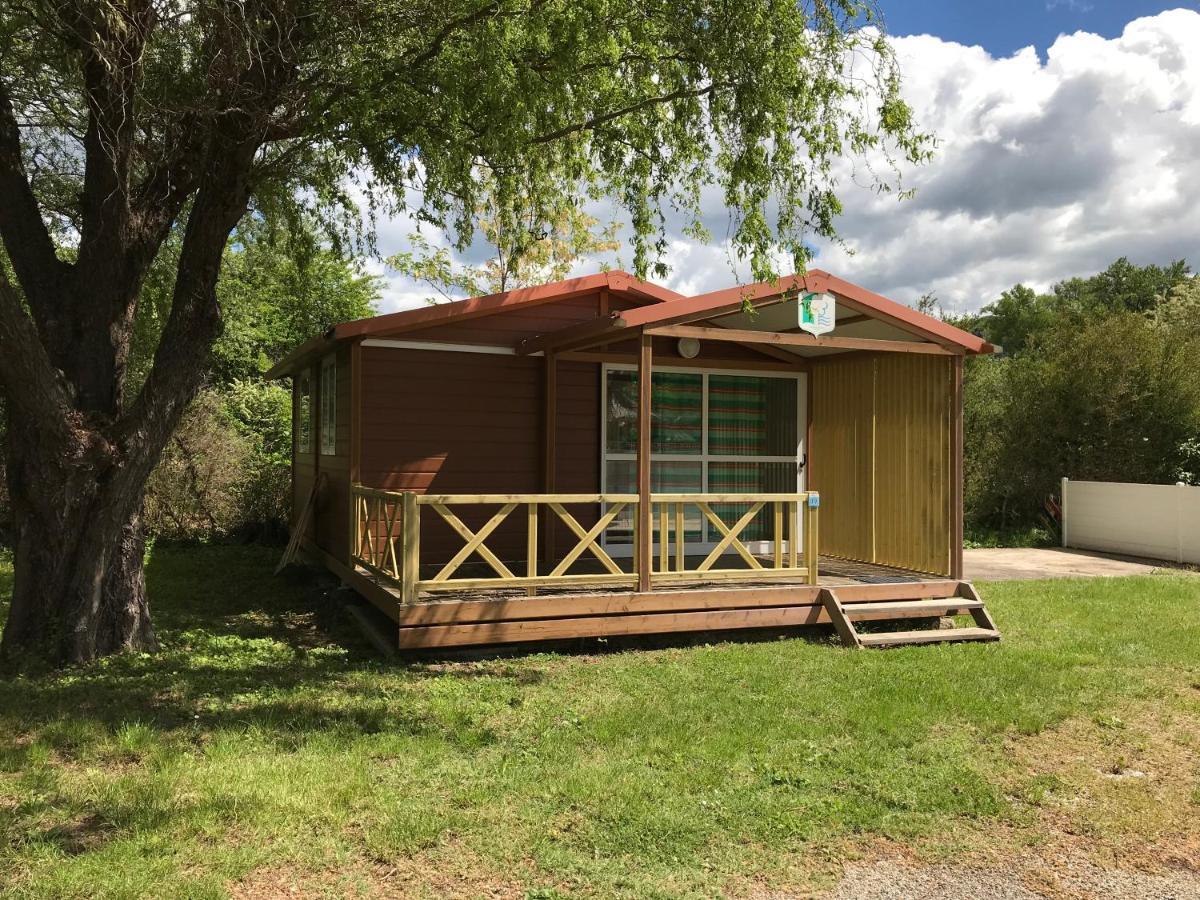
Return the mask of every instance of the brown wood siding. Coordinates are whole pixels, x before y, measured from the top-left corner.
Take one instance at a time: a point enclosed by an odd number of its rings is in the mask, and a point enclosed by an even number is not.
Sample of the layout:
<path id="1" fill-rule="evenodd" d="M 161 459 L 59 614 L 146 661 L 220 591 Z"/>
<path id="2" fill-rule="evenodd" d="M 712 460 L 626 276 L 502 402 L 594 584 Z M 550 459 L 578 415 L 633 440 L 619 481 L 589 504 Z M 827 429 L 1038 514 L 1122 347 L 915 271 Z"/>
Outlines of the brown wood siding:
<path id="1" fill-rule="evenodd" d="M 489 354 L 362 347 L 362 481 L 369 486 L 422 493 L 471 493 L 538 492 L 542 490 L 541 449 L 542 359 Z M 422 563 L 445 561 L 461 546 L 461 541 L 432 509 L 422 509 Z M 505 560 L 523 557 L 525 542 L 524 519 L 516 513 L 488 539 L 488 546 Z M 455 510 L 472 529 L 479 526 L 496 511 L 493 507 L 473 510 L 463 506 Z"/>
<path id="2" fill-rule="evenodd" d="M 813 414 L 810 485 L 821 493 L 821 553 L 939 574 L 949 574 L 953 519 L 951 507 L 952 452 L 952 360 L 947 357 L 901 354 L 856 354 L 816 363 L 812 368 Z"/>

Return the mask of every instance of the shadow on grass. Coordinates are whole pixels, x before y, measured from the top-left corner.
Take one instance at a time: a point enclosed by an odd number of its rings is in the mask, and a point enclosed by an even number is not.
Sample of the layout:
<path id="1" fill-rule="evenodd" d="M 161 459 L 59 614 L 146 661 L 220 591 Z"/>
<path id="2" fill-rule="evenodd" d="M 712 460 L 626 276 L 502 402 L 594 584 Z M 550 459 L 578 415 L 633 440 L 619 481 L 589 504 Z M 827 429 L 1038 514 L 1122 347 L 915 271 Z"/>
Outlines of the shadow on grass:
<path id="1" fill-rule="evenodd" d="M 142 727 L 157 736 L 199 746 L 223 729 L 250 733 L 280 749 L 296 748 L 320 733 L 426 735 L 464 748 L 492 742 L 485 715 L 465 718 L 448 712 L 420 683 L 440 678 L 439 692 L 477 692 L 481 689 L 512 696 L 543 679 L 552 660 L 546 653 L 572 656 L 684 647 L 726 639 L 749 643 L 801 637 L 811 641 L 830 641 L 827 629 L 795 629 L 576 640 L 549 646 L 506 648 L 500 651 L 380 660 L 345 612 L 346 595 L 324 570 L 293 568 L 273 577 L 277 549 L 251 546 L 159 546 L 147 563 L 147 579 L 153 614 L 162 646 L 161 653 L 128 655 L 57 673 L 0 680 L 0 720 L 8 723 L 0 740 L 0 770 L 16 771 L 24 767 L 35 742 L 65 758 L 120 754 L 124 729 Z M 11 569 L 0 559 L 0 596 L 7 596 Z"/>
<path id="2" fill-rule="evenodd" d="M 259 547 L 158 547 L 147 564 L 148 591 L 162 650 L 156 654 L 131 654 L 55 673 L 0 679 L 0 718 L 8 720 L 0 745 L 0 769 L 20 769 L 34 737 L 67 756 L 134 722 L 160 733 L 181 732 L 199 735 L 223 729 L 253 730 L 283 745 L 295 743 L 311 732 L 439 734 L 454 741 L 481 739 L 478 733 L 455 736 L 456 727 L 424 709 L 393 700 L 403 684 L 434 677 L 509 679 L 526 684 L 536 673 L 497 662 L 489 665 L 433 666 L 422 660 L 381 662 L 346 615 L 336 580 L 321 571 L 293 567 L 277 577 L 272 575 L 278 549 Z M 6 618 L 12 568 L 0 559 L 0 625 Z M 376 689 L 381 678 L 390 681 L 391 692 Z"/>

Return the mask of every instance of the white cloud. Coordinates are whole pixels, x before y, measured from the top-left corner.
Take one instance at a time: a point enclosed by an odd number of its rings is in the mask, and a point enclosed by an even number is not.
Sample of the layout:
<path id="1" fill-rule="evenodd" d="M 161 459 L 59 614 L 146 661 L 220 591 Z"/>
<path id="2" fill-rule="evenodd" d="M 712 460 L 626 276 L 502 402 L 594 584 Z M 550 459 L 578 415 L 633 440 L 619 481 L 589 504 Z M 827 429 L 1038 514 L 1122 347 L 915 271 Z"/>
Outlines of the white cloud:
<path id="1" fill-rule="evenodd" d="M 1200 265 L 1200 13 L 1176 10 L 1130 22 L 1120 37 L 1109 39 L 1083 32 L 1059 37 L 1042 60 L 1032 47 L 999 59 L 982 50 L 926 36 L 895 39 L 908 97 L 922 126 L 940 138 L 935 160 L 904 175 L 906 186 L 917 188 L 917 198 L 905 202 L 859 189 L 844 177 L 841 192 L 846 211 L 838 227 L 852 252 L 821 244 L 815 264 L 906 303 L 931 290 L 951 309 L 976 309 L 1018 281 L 1042 288 L 1061 278 L 1098 271 L 1122 254 L 1141 264 L 1191 256 Z M 690 293 L 723 287 L 747 272 L 731 265 L 722 230 L 714 229 L 718 242 L 706 247 L 673 233 L 668 261 L 673 270 L 667 286 Z M 416 305 L 429 293 L 390 274 L 387 309 Z M 398 250 L 407 231 L 390 224 L 380 232 L 380 249 L 386 254 Z M 718 191 L 706 192 L 705 221 L 725 221 Z M 578 271 L 595 271 L 599 261 L 584 261 Z"/>

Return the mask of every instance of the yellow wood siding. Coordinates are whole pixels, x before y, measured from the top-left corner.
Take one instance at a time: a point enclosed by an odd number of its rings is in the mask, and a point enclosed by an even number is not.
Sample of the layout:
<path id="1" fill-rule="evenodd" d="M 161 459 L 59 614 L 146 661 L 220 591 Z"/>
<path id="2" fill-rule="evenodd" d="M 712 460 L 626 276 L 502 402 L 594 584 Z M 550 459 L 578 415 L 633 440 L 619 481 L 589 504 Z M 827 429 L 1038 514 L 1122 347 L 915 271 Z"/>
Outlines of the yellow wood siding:
<path id="1" fill-rule="evenodd" d="M 812 441 L 810 452 L 810 486 L 821 493 L 821 553 L 938 574 L 950 574 L 953 523 L 951 514 L 953 374 L 951 358 L 911 354 L 857 354 L 814 364 L 810 376 L 813 380 Z"/>
<path id="2" fill-rule="evenodd" d="M 872 461 L 873 424 L 869 412 L 873 406 L 873 362 L 858 356 L 815 365 L 809 377 L 813 379 L 813 444 L 810 450 L 810 487 L 821 492 L 820 531 L 821 551 L 852 559 L 871 561 L 874 555 L 872 526 L 874 497 Z"/>

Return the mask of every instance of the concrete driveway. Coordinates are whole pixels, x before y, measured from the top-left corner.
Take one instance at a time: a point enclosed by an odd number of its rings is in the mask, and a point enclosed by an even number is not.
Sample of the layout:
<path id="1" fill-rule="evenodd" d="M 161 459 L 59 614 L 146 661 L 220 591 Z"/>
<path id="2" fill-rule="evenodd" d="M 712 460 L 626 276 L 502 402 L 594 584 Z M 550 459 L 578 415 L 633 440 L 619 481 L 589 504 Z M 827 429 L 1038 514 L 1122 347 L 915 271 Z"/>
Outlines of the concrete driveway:
<path id="1" fill-rule="evenodd" d="M 1002 548 L 998 549 L 964 549 L 964 573 L 967 580 L 978 581 L 1029 580 L 1048 578 L 1144 575 L 1166 568 L 1179 571 L 1168 564 L 1161 564 L 1151 560 L 1137 560 L 1126 557 L 1115 557 L 1088 551 L 1052 548 Z"/>

